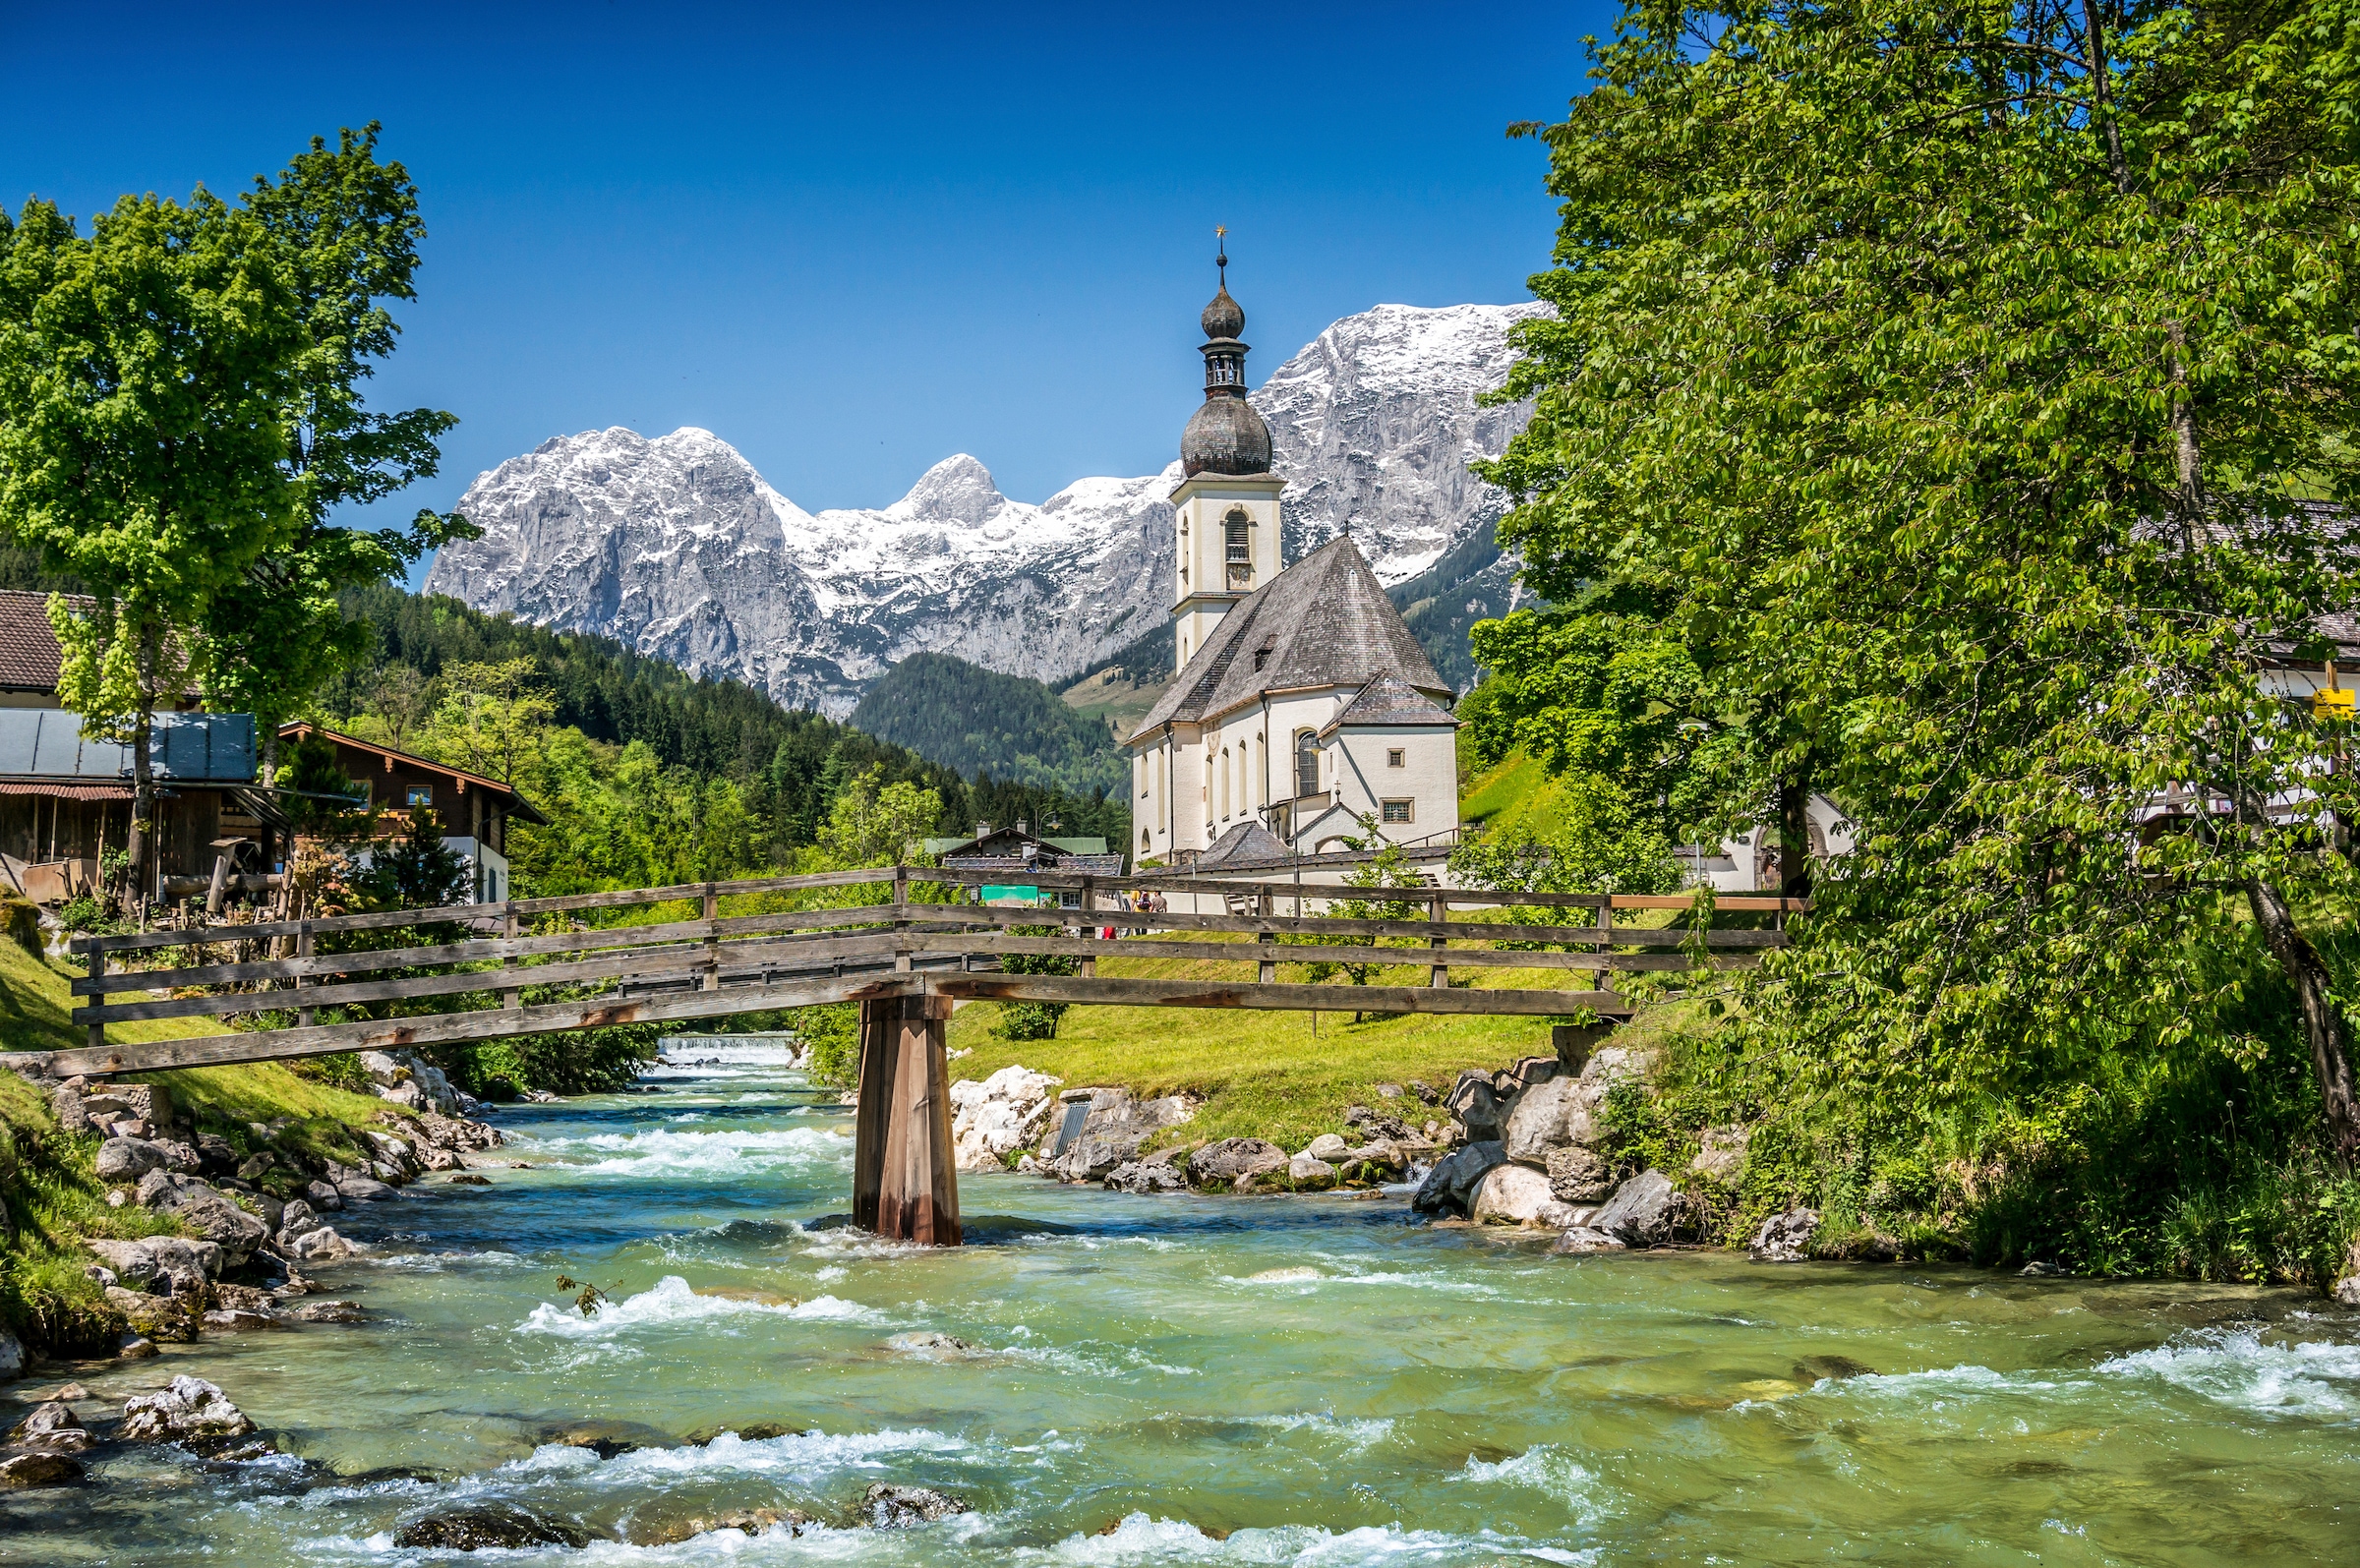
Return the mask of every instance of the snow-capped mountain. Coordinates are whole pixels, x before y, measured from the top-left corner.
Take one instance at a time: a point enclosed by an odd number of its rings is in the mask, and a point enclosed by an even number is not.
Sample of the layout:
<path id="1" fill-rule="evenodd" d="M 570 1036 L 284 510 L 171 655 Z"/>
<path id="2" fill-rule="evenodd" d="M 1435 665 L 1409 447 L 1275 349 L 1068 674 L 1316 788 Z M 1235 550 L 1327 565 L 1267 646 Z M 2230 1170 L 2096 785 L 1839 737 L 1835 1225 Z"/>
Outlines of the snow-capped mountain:
<path id="1" fill-rule="evenodd" d="M 867 681 L 909 654 L 934 650 L 1007 672 L 1059 682 L 1139 638 L 1169 612 L 1177 462 L 1156 476 L 1081 479 L 1037 505 L 1001 496 L 983 464 L 963 453 L 942 460 L 888 508 L 805 511 L 777 492 L 724 439 L 692 427 L 654 439 L 618 428 L 554 438 L 477 478 L 457 506 L 484 534 L 442 551 L 425 587 L 546 626 L 610 635 L 692 671 L 740 677 L 786 703 L 848 714 Z M 1336 321 L 1251 395 L 1272 431 L 1275 470 L 1286 477 L 1284 539 L 1290 561 L 1348 526 L 1387 584 L 1409 579 L 1494 525 L 1505 497 L 1465 471 L 1470 459 L 1497 454 L 1525 416 L 1521 408 L 1477 408 L 1476 395 L 1505 380 L 1508 325 L 1541 307 L 1465 306 L 1429 310 L 1387 305 Z"/>

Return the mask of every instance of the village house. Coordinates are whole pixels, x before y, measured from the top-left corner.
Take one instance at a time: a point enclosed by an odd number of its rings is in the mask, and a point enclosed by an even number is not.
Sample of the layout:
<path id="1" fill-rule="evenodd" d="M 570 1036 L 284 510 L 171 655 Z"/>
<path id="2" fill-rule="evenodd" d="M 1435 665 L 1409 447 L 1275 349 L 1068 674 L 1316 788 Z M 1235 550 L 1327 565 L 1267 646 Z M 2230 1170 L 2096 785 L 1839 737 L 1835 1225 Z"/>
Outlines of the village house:
<path id="1" fill-rule="evenodd" d="M 408 834 L 416 812 L 431 811 L 445 844 L 469 867 L 472 901 L 501 901 L 512 896 L 506 846 L 510 819 L 546 826 L 550 819 L 524 795 L 499 780 L 299 721 L 280 729 L 282 752 L 313 734 L 334 746 L 339 771 L 364 788 L 367 805 L 376 812 L 375 834 L 380 838 Z"/>

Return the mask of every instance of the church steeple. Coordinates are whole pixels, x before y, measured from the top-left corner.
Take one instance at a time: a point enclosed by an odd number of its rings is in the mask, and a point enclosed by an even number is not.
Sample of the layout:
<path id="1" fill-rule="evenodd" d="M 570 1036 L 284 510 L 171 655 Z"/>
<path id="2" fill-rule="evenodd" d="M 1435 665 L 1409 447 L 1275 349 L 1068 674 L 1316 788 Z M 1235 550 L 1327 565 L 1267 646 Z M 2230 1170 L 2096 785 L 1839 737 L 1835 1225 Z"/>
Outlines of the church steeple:
<path id="1" fill-rule="evenodd" d="M 1217 293 L 1200 316 L 1207 340 L 1200 348 L 1206 363 L 1205 400 L 1189 421 L 1180 446 L 1185 478 L 1172 496 L 1176 513 L 1175 656 L 1183 668 L 1233 606 L 1274 578 L 1281 568 L 1279 499 L 1285 482 L 1270 473 L 1273 443 L 1268 427 L 1246 397 L 1244 312 L 1225 287 L 1225 229 L 1219 229 Z"/>
<path id="2" fill-rule="evenodd" d="M 1246 314 L 1225 288 L 1225 227 L 1215 230 L 1221 241 L 1215 261 L 1219 279 L 1216 294 L 1200 316 L 1207 342 L 1200 346 L 1206 365 L 1205 401 L 1184 431 L 1181 454 L 1185 473 L 1191 476 L 1204 472 L 1232 475 L 1268 474 L 1272 451 L 1268 428 L 1246 399 L 1245 361 L 1250 346 L 1240 340 Z"/>

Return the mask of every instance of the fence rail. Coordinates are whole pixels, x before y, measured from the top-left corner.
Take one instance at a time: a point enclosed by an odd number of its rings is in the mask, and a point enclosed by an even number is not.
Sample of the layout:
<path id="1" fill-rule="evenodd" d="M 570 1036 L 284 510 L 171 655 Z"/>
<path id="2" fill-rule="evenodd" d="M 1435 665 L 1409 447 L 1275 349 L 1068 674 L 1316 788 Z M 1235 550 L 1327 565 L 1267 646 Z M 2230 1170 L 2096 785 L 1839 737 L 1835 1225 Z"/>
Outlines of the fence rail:
<path id="1" fill-rule="evenodd" d="M 0 1059 L 52 1072 L 110 1073 L 727 1016 L 795 1006 L 913 995 L 1096 1005 L 1547 1016 L 1630 1014 L 1633 1001 L 1613 989 L 1615 975 L 1742 969 L 1785 941 L 1783 917 L 1805 906 L 1780 898 L 1555 894 L 1419 887 L 1377 889 L 1189 876 L 1027 875 L 1044 891 L 1079 893 L 1081 908 L 1014 908 L 942 900 L 1003 874 L 897 866 L 347 916 L 82 938 L 72 944 L 90 969 L 72 985 L 90 1043 L 83 1049 Z M 138 1045 L 106 1041 L 107 1023 L 291 1012 L 295 1024 Z M 1105 958 L 1253 964 L 1253 979 L 1139 979 L 1096 974 Z M 1424 986 L 1281 982 L 1281 963 L 1425 967 Z M 321 954 L 318 940 L 438 924 L 493 933 L 397 948 Z M 888 901 L 722 915 L 723 899 L 843 893 L 884 887 Z M 525 921 L 629 911 L 681 900 L 699 904 L 699 917 L 523 933 Z M 1590 988 L 1560 990 L 1452 983 L 1450 971 L 1589 973 Z M 1140 911 L 1112 896 L 1149 892 L 1221 898 L 1230 912 Z M 444 1010 L 319 1023 L 320 1008 L 376 1008 L 451 998 Z M 1003 960 L 1020 957 L 1076 958 L 1078 975 L 1007 974 Z M 525 1007 L 524 986 L 603 986 L 588 997 Z M 1418 915 L 1392 919 L 1327 912 L 1349 899 Z M 1712 923 L 1722 913 L 1773 916 L 1772 928 L 1733 928 Z M 144 953 L 193 960 L 148 969 L 110 967 Z M 1616 916 L 1687 911 L 1672 925 L 1631 925 Z M 215 958 L 207 949 L 266 946 L 276 955 Z"/>

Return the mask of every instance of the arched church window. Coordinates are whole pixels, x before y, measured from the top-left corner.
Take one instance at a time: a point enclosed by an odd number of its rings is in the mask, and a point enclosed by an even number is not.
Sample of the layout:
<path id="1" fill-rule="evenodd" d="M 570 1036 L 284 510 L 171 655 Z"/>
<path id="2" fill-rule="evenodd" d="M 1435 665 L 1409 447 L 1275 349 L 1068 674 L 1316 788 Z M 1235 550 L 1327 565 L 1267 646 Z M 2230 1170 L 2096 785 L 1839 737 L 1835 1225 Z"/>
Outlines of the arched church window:
<path id="1" fill-rule="evenodd" d="M 1299 732 L 1296 738 L 1296 793 L 1299 797 L 1318 793 L 1319 758 L 1316 736 L 1312 730 L 1306 729 Z"/>
<path id="2" fill-rule="evenodd" d="M 1250 565 L 1249 517 L 1242 509 L 1232 509 L 1225 518 L 1225 551 L 1227 562 L 1233 566 Z"/>

